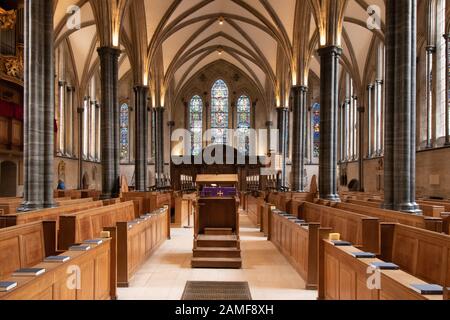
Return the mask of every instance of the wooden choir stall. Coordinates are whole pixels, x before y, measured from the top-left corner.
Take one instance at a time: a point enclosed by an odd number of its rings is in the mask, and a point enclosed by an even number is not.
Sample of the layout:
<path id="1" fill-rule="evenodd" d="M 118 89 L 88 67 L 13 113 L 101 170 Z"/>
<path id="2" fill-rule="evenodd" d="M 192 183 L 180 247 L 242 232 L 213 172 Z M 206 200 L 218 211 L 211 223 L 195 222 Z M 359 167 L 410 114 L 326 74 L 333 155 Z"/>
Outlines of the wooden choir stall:
<path id="1" fill-rule="evenodd" d="M 194 220 L 194 243 L 192 263 L 192 268 L 241 268 L 242 264 L 239 233 L 239 215 L 238 210 L 239 202 L 236 188 L 238 181 L 238 175 L 230 174 L 232 175 L 197 175 L 196 181 L 198 190 Z"/>

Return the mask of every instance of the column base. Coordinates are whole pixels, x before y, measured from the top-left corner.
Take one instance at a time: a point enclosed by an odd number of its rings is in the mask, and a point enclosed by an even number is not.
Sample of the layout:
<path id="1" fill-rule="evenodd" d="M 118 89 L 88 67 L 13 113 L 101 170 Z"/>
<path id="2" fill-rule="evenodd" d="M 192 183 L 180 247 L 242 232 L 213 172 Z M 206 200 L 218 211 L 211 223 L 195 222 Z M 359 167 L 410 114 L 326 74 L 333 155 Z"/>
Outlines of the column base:
<path id="1" fill-rule="evenodd" d="M 339 196 L 340 195 L 334 194 L 330 194 L 326 195 L 320 195 L 319 198 L 323 200 L 335 202 L 341 202 L 341 200 Z"/>
<path id="2" fill-rule="evenodd" d="M 41 203 L 29 202 L 25 202 L 21 204 L 21 205 L 17 210 L 17 212 L 22 213 L 29 212 L 37 210 L 43 209 L 43 205 Z"/>
<path id="3" fill-rule="evenodd" d="M 421 209 L 419 207 L 417 203 L 413 202 L 409 203 L 401 203 L 396 205 L 395 208 L 396 211 L 399 211 L 407 213 L 414 215 L 423 215 L 423 213 Z"/>
<path id="4" fill-rule="evenodd" d="M 54 201 L 52 201 L 48 203 L 44 203 L 44 208 L 54 208 L 58 207 L 58 203 L 57 205 Z"/>

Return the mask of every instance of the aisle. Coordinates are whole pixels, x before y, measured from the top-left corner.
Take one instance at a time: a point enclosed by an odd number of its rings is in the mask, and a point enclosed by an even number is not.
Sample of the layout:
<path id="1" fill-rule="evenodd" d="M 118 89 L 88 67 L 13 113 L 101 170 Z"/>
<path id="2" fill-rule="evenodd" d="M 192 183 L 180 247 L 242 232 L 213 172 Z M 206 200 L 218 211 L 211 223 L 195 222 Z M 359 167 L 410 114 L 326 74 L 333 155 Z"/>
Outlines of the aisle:
<path id="1" fill-rule="evenodd" d="M 192 255 L 193 235 L 193 229 L 172 229 L 172 239 L 165 242 L 141 268 L 130 283 L 130 288 L 118 288 L 119 299 L 146 300 L 180 300 L 187 281 L 248 281 L 252 295 L 254 300 L 316 300 L 317 291 L 304 290 L 304 282 L 288 262 L 275 247 L 272 243 L 268 242 L 254 225 L 250 221 L 246 215 L 241 215 L 241 245 L 243 261 L 243 268 L 239 270 L 215 269 L 192 269 L 189 264 Z"/>

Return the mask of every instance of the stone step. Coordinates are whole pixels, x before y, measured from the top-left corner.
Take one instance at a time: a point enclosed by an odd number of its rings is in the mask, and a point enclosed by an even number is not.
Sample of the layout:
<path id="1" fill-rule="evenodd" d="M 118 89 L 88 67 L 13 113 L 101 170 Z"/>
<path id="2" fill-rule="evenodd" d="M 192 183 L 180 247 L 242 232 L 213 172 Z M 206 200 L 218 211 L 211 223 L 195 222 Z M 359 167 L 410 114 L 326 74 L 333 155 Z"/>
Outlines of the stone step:
<path id="1" fill-rule="evenodd" d="M 238 269 L 242 267 L 242 259 L 240 258 L 199 258 L 197 257 L 192 259 L 192 267 L 195 268 L 212 268 L 233 269 Z"/>
<path id="2" fill-rule="evenodd" d="M 196 241 L 196 247 L 233 247 L 237 248 L 239 247 L 238 243 L 238 239 L 236 235 L 199 235 Z"/>
<path id="3" fill-rule="evenodd" d="M 206 258 L 210 257 L 213 258 L 240 258 L 241 256 L 241 250 L 234 247 L 200 247 L 193 250 L 193 257 Z"/>
<path id="4" fill-rule="evenodd" d="M 232 235 L 233 231 L 232 232 L 232 228 L 205 228 L 204 231 L 205 235 Z"/>

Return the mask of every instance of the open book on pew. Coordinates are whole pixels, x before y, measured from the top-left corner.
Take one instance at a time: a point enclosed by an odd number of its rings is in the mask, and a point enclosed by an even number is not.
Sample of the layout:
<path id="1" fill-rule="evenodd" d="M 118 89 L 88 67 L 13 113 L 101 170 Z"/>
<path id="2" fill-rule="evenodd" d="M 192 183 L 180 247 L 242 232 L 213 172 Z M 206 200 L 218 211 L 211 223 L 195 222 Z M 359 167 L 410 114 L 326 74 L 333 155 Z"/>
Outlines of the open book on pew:
<path id="1" fill-rule="evenodd" d="M 0 281 L 0 292 L 7 292 L 17 287 L 17 282 L 5 281 Z"/>
<path id="2" fill-rule="evenodd" d="M 19 277 L 20 276 L 38 276 L 44 273 L 45 273 L 46 269 L 42 268 L 23 268 L 15 271 L 12 275 L 15 276 Z"/>
<path id="3" fill-rule="evenodd" d="M 49 256 L 44 259 L 44 262 L 62 263 L 66 262 L 70 260 L 70 257 L 68 256 Z"/>

